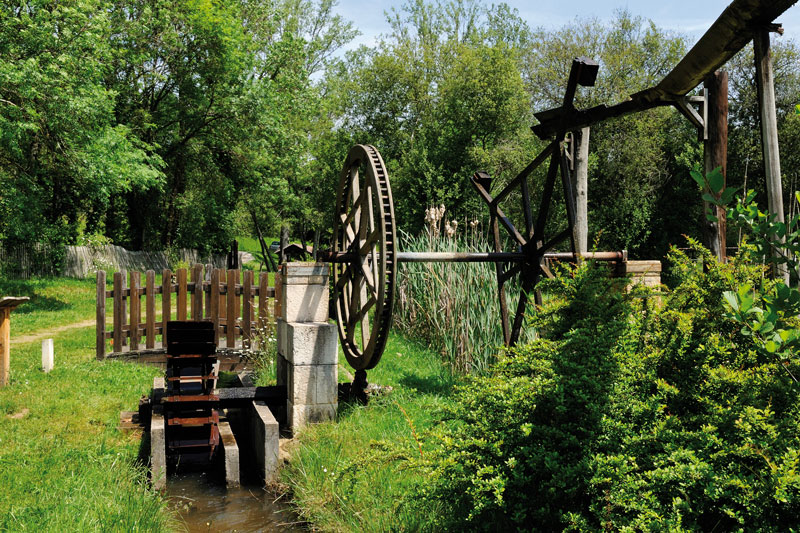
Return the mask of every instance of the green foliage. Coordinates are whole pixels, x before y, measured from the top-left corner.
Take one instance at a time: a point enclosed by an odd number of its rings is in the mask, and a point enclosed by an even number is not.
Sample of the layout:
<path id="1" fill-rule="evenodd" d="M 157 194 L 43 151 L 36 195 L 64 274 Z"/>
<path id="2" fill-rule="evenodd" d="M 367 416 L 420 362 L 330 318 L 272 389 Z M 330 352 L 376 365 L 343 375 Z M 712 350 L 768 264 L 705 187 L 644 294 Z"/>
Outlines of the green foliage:
<path id="1" fill-rule="evenodd" d="M 440 353 L 444 365 L 455 373 L 485 372 L 495 362 L 498 348 L 504 344 L 497 288 L 495 265 L 490 263 L 406 263 L 399 272 L 394 326 L 409 336 L 423 341 Z M 429 228 L 417 237 L 402 235 L 402 250 L 407 251 L 428 251 L 445 252 L 468 251 L 487 251 L 489 246 L 477 220 L 462 223 L 437 219 L 429 221 Z M 506 286 L 509 307 L 515 310 L 520 286 L 510 281 Z M 534 337 L 533 328 L 526 327 L 522 340 Z M 452 229 L 453 235 L 446 235 L 447 228 Z M 439 226 L 446 228 L 441 233 Z"/>
<path id="2" fill-rule="evenodd" d="M 536 318 L 544 337 L 503 356 L 491 376 L 471 378 L 459 391 L 457 406 L 448 413 L 454 424 L 441 430 L 439 451 L 421 463 L 429 475 L 405 504 L 424 512 L 436 501 L 437 513 L 430 530 L 724 530 L 752 529 L 783 530 L 794 527 L 800 504 L 798 417 L 798 389 L 782 368 L 798 364 L 767 357 L 725 312 L 723 293 L 761 278 L 761 269 L 739 259 L 721 266 L 693 242 L 692 247 L 703 256 L 705 271 L 679 251 L 670 253 L 677 287 L 663 298 L 662 308 L 643 290 L 627 294 L 590 265 L 580 266 L 571 277 L 562 277 L 549 287 L 562 296 Z"/>

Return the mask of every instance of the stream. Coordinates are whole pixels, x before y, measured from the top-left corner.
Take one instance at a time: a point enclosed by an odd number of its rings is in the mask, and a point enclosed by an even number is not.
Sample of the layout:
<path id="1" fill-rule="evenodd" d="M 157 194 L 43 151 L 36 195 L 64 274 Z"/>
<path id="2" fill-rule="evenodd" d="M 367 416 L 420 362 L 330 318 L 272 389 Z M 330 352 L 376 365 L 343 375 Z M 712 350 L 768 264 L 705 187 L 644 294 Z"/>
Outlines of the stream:
<path id="1" fill-rule="evenodd" d="M 189 472 L 170 476 L 167 483 L 167 495 L 171 501 L 171 505 L 183 521 L 186 529 L 189 533 L 200 532 L 296 532 L 307 531 L 298 520 L 287 504 L 281 501 L 275 502 L 275 497 L 270 491 L 265 491 L 260 483 L 245 483 L 239 488 L 228 489 L 212 474 L 204 472 Z"/>

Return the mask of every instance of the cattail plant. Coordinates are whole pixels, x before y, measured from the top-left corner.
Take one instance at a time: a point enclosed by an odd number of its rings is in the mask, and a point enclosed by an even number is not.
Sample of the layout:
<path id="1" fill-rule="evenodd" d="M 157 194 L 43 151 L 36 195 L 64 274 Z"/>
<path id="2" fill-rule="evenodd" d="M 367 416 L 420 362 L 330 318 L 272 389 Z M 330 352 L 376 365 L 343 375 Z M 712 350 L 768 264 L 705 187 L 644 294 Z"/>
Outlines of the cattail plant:
<path id="1" fill-rule="evenodd" d="M 496 267 L 490 263 L 405 263 L 398 273 L 398 295 L 395 314 L 395 326 L 409 334 L 426 342 L 440 353 L 444 361 L 452 372 L 462 373 L 483 372 L 494 362 L 503 342 L 501 318 L 497 292 Z M 464 251 L 486 252 L 491 248 L 478 219 L 468 220 L 460 224 L 455 220 L 446 220 L 444 206 L 426 209 L 426 228 L 420 236 L 401 235 L 403 250 L 447 252 Z M 510 305 L 517 305 L 511 296 L 519 293 L 510 281 L 506 286 Z M 531 328 L 526 328 L 526 339 L 532 336 Z"/>

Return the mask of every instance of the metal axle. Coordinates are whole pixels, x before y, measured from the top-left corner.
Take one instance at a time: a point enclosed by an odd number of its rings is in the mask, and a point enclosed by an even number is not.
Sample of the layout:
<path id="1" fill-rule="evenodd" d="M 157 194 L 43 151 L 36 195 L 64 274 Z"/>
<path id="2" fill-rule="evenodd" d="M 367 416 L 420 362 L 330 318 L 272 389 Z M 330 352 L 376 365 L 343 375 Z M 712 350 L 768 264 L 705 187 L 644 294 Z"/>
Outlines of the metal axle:
<path id="1" fill-rule="evenodd" d="M 522 262 L 529 258 L 529 254 L 518 252 L 398 252 L 395 259 L 399 262 L 408 262 L 413 263 L 428 262 Z M 583 259 L 590 259 L 600 261 L 627 261 L 627 250 L 617 252 L 591 252 L 576 254 L 569 252 L 553 252 L 543 254 L 544 259 L 567 261 L 576 260 L 576 255 Z M 358 258 L 357 254 L 345 252 L 320 252 L 320 261 L 339 263 L 345 263 L 350 262 Z"/>

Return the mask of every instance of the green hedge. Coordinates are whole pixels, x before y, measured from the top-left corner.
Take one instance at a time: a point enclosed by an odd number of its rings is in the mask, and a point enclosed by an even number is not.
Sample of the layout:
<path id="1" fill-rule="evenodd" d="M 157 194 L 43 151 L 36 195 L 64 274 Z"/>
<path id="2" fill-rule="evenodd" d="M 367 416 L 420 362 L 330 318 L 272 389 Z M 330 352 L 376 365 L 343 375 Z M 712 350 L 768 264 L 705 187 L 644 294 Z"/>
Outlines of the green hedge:
<path id="1" fill-rule="evenodd" d="M 615 530 L 789 531 L 800 522 L 800 459 L 798 386 L 782 366 L 798 374 L 796 361 L 781 361 L 763 354 L 726 314 L 721 293 L 763 279 L 762 269 L 744 260 L 721 266 L 702 250 L 705 269 L 678 252 L 671 253 L 675 288 L 659 299 L 644 290 L 627 293 L 588 264 L 550 284 L 549 290 L 561 296 L 535 318 L 543 337 L 503 356 L 491 374 L 468 379 L 438 436 L 439 451 L 422 464 L 427 479 L 408 497 L 405 506 L 433 517 L 432 530 Z"/>

